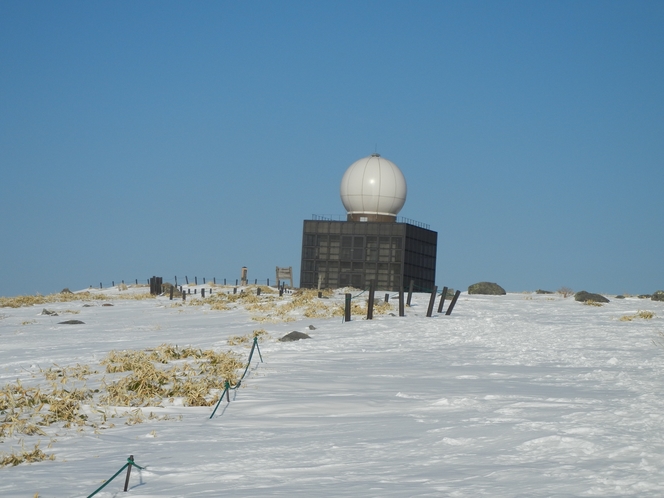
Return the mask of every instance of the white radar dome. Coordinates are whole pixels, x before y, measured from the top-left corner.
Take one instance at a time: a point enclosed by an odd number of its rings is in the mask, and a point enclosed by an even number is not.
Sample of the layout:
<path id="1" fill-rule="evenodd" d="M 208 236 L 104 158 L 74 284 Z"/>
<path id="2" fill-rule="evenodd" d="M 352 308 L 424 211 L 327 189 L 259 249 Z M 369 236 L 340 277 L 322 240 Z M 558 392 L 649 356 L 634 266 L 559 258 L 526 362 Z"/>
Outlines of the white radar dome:
<path id="1" fill-rule="evenodd" d="M 348 214 L 348 219 L 354 221 L 394 221 L 397 215 L 405 203 L 407 191 L 406 181 L 400 169 L 392 162 L 382 157 L 378 154 L 372 154 L 353 163 L 346 171 L 342 179 L 340 189 L 341 200 Z"/>

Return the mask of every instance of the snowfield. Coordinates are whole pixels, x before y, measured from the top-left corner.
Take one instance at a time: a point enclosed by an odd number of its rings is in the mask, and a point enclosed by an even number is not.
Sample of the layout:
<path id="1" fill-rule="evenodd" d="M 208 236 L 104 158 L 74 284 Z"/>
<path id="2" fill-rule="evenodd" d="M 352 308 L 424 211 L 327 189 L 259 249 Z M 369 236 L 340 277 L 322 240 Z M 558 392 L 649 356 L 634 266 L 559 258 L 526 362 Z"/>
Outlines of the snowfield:
<path id="1" fill-rule="evenodd" d="M 202 305 L 172 306 L 167 297 L 143 300 L 121 299 L 120 291 L 103 291 L 117 294 L 112 307 L 81 301 L 0 309 L 0 385 L 45 383 L 40 370 L 84 364 L 103 372 L 99 361 L 112 350 L 153 348 L 164 343 L 208 349 L 237 351 L 246 362 L 250 345 L 228 346 L 227 338 L 264 328 L 270 335 L 259 342 L 264 363 L 256 356 L 240 389 L 231 392 L 231 403 L 222 402 L 214 418 L 209 419 L 214 406 L 188 407 L 176 402 L 143 409 L 145 422 L 127 426 L 127 417 L 114 417 L 114 427 L 96 431 L 87 426 L 67 429 L 60 424 L 44 428 L 47 435 L 4 435 L 0 448 L 5 454 L 41 441 L 40 448 L 56 459 L 0 468 L 0 497 L 79 497 L 91 494 L 125 464 L 130 453 L 144 470 L 133 469 L 128 494 L 123 493 L 124 472 L 95 496 L 170 497 L 260 496 L 317 497 L 462 497 L 664 496 L 664 394 L 664 348 L 660 344 L 664 303 L 635 298 L 615 299 L 601 307 L 587 306 L 559 295 L 511 294 L 504 296 L 461 295 L 451 316 L 425 317 L 429 296 L 416 293 L 405 317 L 381 315 L 368 322 L 357 315 L 349 324 L 338 318 L 299 318 L 291 323 L 256 323 L 242 305 L 221 312 Z M 312 339 L 283 343 L 276 340 L 292 330 L 308 333 Z M 654 311 L 654 319 L 619 320 L 640 310 Z M 86 322 L 80 325 L 58 325 L 71 317 Z M 44 308 L 61 312 L 60 316 L 40 315 Z M 341 291 L 330 299 L 343 303 Z M 146 419 L 150 413 L 167 420 Z M 134 408 L 115 408 L 119 414 Z"/>

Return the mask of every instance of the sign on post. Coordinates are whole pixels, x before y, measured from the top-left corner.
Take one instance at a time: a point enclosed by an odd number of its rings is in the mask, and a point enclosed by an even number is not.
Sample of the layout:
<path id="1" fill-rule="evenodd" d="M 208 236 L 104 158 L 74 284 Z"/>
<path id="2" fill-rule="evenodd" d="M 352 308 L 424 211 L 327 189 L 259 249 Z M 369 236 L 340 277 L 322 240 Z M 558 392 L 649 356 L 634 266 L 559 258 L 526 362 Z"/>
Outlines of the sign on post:
<path id="1" fill-rule="evenodd" d="M 292 267 L 280 267 L 276 266 L 276 278 L 277 282 L 288 280 L 290 281 L 290 287 L 293 288 L 293 276 Z"/>

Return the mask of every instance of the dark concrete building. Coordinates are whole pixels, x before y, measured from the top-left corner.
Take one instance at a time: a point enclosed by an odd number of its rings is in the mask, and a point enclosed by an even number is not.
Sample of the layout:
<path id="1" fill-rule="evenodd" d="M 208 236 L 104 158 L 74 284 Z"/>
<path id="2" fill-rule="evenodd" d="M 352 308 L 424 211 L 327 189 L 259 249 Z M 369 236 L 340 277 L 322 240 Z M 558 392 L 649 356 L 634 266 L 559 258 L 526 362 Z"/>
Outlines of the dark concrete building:
<path id="1" fill-rule="evenodd" d="M 437 233 L 426 228 L 407 223 L 393 222 L 368 222 L 313 220 L 304 220 L 302 258 L 300 278 L 300 288 L 317 288 L 320 280 L 320 288 L 334 288 L 350 286 L 362 289 L 369 287 L 370 280 L 374 280 L 377 290 L 398 291 L 401 286 L 408 287 L 412 278 L 416 290 L 431 290 L 435 284 Z"/>

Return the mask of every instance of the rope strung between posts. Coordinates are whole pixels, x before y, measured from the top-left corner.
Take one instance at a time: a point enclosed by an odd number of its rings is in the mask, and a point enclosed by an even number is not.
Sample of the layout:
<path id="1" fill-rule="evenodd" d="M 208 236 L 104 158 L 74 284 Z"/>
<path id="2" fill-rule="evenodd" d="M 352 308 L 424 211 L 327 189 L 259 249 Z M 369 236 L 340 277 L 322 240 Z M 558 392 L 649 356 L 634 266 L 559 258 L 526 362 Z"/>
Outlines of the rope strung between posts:
<path id="1" fill-rule="evenodd" d="M 132 458 L 128 458 L 127 463 L 100 487 L 86 498 L 91 498 L 104 488 L 107 485 L 121 473 L 129 466 L 132 466 L 137 468 L 143 470 L 144 468 L 136 464 Z"/>
<path id="2" fill-rule="evenodd" d="M 255 350 L 257 350 L 260 358 L 260 361 L 262 364 L 263 360 L 258 343 L 258 338 L 254 337 L 252 346 L 246 368 L 242 375 L 235 386 L 231 386 L 228 380 L 225 381 L 225 385 L 224 390 L 221 395 L 209 419 L 213 418 L 219 406 L 225 395 L 229 398 L 229 391 L 238 389 L 240 386 L 242 381 L 246 375 L 251 364 L 252 358 Z"/>

